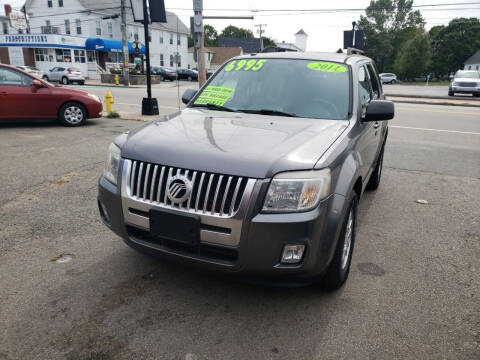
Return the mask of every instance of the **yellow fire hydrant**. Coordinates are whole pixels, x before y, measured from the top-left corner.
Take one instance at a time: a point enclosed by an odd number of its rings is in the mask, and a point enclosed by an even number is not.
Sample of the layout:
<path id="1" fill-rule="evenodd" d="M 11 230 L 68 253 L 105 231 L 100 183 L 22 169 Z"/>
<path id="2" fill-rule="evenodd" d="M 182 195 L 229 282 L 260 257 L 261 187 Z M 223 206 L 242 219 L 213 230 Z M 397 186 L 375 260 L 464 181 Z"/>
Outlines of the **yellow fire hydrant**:
<path id="1" fill-rule="evenodd" d="M 117 75 L 116 74 L 114 80 L 115 78 L 115 85 L 117 85 L 118 87 L 119 83 L 119 76 Z"/>
<path id="2" fill-rule="evenodd" d="M 113 111 L 112 105 L 114 104 L 114 99 L 110 91 L 107 91 L 105 97 L 106 110 L 109 114 L 110 113 Z"/>

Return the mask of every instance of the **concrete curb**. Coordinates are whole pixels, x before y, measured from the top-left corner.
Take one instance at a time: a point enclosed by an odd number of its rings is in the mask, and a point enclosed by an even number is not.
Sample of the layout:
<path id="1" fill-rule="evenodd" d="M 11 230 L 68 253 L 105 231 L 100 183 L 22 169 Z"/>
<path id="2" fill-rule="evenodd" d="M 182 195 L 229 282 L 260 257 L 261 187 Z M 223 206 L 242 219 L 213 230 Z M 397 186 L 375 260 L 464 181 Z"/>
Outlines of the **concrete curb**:
<path id="1" fill-rule="evenodd" d="M 480 102 L 476 103 L 477 102 L 462 102 L 462 100 L 456 101 L 455 100 L 451 101 L 444 101 L 446 100 L 436 98 L 437 101 L 433 101 L 432 102 L 433 98 L 429 100 L 426 98 L 399 97 L 387 96 L 387 99 L 392 101 L 395 103 L 407 103 L 416 104 L 439 105 L 450 106 L 473 107 L 480 107 Z"/>
<path id="2" fill-rule="evenodd" d="M 396 97 L 409 98 L 430 99 L 444 100 L 455 101 L 469 101 L 480 102 L 480 98 L 475 97 L 459 96 L 461 97 L 442 96 L 418 95 L 396 94 L 384 94 L 388 97 Z"/>

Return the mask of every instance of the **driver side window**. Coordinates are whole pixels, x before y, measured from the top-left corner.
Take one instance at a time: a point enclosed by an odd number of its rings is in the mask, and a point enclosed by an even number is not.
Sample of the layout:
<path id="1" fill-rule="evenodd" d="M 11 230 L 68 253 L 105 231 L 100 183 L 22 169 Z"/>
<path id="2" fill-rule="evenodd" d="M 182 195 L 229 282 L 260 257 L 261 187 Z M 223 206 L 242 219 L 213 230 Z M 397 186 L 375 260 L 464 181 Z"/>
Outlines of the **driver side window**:
<path id="1" fill-rule="evenodd" d="M 31 86 L 32 81 L 33 79 L 19 72 L 13 70 L 2 68 L 0 68 L 0 85 L 5 86 Z"/>

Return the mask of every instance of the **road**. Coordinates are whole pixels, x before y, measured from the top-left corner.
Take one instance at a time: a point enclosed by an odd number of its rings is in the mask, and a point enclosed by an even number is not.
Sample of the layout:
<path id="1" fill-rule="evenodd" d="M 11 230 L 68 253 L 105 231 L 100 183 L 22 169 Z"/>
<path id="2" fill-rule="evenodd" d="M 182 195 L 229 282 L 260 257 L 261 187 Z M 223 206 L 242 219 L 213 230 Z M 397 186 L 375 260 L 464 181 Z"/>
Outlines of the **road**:
<path id="1" fill-rule="evenodd" d="M 469 100 L 473 100 L 480 101 L 480 99 L 472 96 L 468 94 L 456 94 L 453 98 L 448 96 L 448 86 L 426 86 L 425 84 L 419 85 L 401 85 L 397 84 L 393 85 L 388 84 L 384 84 L 383 88 L 386 95 L 393 95 L 416 96 L 422 97 L 445 98 L 453 99 L 458 98 L 468 98 Z"/>
<path id="2" fill-rule="evenodd" d="M 96 204 L 97 182 L 108 145 L 116 135 L 142 123 L 115 119 L 98 119 L 81 128 L 64 128 L 52 123 L 0 124 L 0 183 L 0 300 L 0 359 L 239 359 L 480 359 L 480 206 L 480 120 L 478 109 L 427 105 L 397 104 L 395 120 L 391 121 L 382 183 L 376 192 L 363 194 L 359 210 L 359 227 L 350 276 L 346 286 L 330 294 L 315 287 L 273 288 L 235 282 L 149 258 L 130 249 L 100 222 Z M 60 263 L 54 261 L 60 254 L 69 254 L 71 261 Z M 428 205 L 417 204 L 418 199 L 428 200 Z"/>

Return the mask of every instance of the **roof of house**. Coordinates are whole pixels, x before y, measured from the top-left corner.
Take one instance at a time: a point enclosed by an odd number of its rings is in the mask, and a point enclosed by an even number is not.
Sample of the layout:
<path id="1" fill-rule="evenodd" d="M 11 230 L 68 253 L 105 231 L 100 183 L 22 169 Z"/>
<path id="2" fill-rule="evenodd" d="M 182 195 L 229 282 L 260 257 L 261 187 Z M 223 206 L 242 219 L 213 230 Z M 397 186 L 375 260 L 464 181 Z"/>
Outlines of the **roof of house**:
<path id="1" fill-rule="evenodd" d="M 240 47 L 243 49 L 243 53 L 256 53 L 260 52 L 262 47 L 260 38 L 243 38 L 225 37 L 221 37 L 218 41 L 218 47 Z"/>
<path id="2" fill-rule="evenodd" d="M 294 35 L 307 35 L 303 29 L 301 29 Z"/>
<path id="3" fill-rule="evenodd" d="M 465 64 L 480 64 L 480 50 L 478 50 L 478 51 L 465 61 Z"/>
<path id="4" fill-rule="evenodd" d="M 241 55 L 243 51 L 241 47 L 209 47 L 209 49 L 213 52 L 213 56 L 210 62 L 212 64 L 222 64 L 233 57 Z"/>

